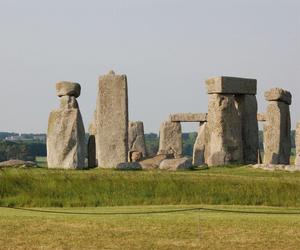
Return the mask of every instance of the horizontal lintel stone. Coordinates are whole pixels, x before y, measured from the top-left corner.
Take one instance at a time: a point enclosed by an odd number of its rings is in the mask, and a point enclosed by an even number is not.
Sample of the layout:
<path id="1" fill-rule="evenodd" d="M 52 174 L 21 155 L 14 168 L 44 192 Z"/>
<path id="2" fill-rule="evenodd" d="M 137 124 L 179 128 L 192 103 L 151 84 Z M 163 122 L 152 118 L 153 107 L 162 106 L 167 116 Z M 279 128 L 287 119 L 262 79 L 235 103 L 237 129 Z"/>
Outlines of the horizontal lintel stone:
<path id="1" fill-rule="evenodd" d="M 169 120 L 172 122 L 206 122 L 207 120 L 207 113 L 178 113 L 176 114 L 170 114 Z"/>
<path id="2" fill-rule="evenodd" d="M 268 101 L 280 101 L 285 103 L 289 105 L 291 105 L 292 101 L 292 96 L 290 92 L 286 90 L 279 88 L 273 88 L 266 92 L 265 93 L 265 99 Z"/>
<path id="3" fill-rule="evenodd" d="M 243 78 L 233 77 L 222 76 L 218 77 L 214 77 L 207 80 L 206 81 L 207 94 L 241 94 L 256 95 L 257 91 L 257 80 L 255 79 Z"/>

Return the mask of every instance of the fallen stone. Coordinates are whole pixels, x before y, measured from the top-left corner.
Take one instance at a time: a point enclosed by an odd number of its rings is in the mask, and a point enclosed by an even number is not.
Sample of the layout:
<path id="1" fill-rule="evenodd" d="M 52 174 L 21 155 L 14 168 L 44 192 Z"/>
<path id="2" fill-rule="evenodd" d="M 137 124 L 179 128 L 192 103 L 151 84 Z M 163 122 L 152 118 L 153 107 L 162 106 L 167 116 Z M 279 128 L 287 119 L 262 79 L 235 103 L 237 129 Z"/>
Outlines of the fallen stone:
<path id="1" fill-rule="evenodd" d="M 137 162 L 126 162 L 124 163 L 119 163 L 116 168 L 118 170 L 142 170 L 142 166 Z"/>
<path id="2" fill-rule="evenodd" d="M 61 97 L 64 96 L 74 96 L 75 98 L 79 97 L 81 92 L 81 88 L 80 84 L 74 82 L 62 81 L 60 83 L 59 81 L 56 85 L 57 96 Z"/>
<path id="3" fill-rule="evenodd" d="M 0 168 L 11 167 L 21 168 L 36 167 L 37 165 L 36 163 L 31 161 L 15 160 L 10 160 L 6 161 L 0 162 Z"/>
<path id="4" fill-rule="evenodd" d="M 158 155 L 165 154 L 169 155 L 173 154 L 175 158 L 180 158 L 182 155 L 182 137 L 181 124 L 178 122 L 174 122 L 166 121 L 161 124 L 160 128 L 159 141 L 159 148 Z"/>
<path id="5" fill-rule="evenodd" d="M 177 114 L 170 114 L 169 120 L 172 122 L 206 122 L 207 120 L 207 113 L 179 113 Z"/>
<path id="6" fill-rule="evenodd" d="M 143 159 L 143 155 L 142 152 L 136 151 L 130 151 L 129 154 L 129 162 L 138 162 L 142 160 Z"/>
<path id="7" fill-rule="evenodd" d="M 107 74 L 99 78 L 99 89 L 97 103 L 97 117 L 96 121 L 97 125 L 96 138 L 96 148 L 97 152 L 98 166 L 104 168 L 113 168 L 119 164 L 128 160 L 128 104 L 127 81 L 126 75 L 116 75 L 112 70 Z"/>
<path id="8" fill-rule="evenodd" d="M 277 170 L 281 171 L 296 172 L 300 171 L 300 166 L 291 165 L 277 164 L 257 164 L 253 165 L 248 165 L 253 168 L 266 170 L 269 171 L 277 171 Z"/>
<path id="9" fill-rule="evenodd" d="M 164 170 L 169 170 L 173 171 L 180 170 L 189 170 L 193 168 L 192 159 L 187 157 L 182 157 L 184 158 L 172 159 L 166 159 L 161 162 L 159 166 L 159 169 Z"/>
<path id="10" fill-rule="evenodd" d="M 139 162 L 139 163 L 142 167 L 144 169 L 150 170 L 159 168 L 160 163 L 164 160 L 167 159 L 171 159 L 175 157 L 172 155 L 168 155 L 162 154 L 164 155 L 157 155 L 151 158 L 146 159 Z"/>
<path id="11" fill-rule="evenodd" d="M 291 105 L 292 101 L 292 96 L 290 92 L 286 90 L 279 88 L 274 88 L 267 91 L 265 93 L 265 99 L 268 101 L 280 101 L 285 103 L 289 105 Z"/>
<path id="12" fill-rule="evenodd" d="M 206 80 L 206 86 L 208 95 L 209 94 L 241 94 L 256 95 L 257 89 L 257 80 L 255 79 L 242 78 L 232 77 L 222 76 L 220 77 L 216 77 Z"/>

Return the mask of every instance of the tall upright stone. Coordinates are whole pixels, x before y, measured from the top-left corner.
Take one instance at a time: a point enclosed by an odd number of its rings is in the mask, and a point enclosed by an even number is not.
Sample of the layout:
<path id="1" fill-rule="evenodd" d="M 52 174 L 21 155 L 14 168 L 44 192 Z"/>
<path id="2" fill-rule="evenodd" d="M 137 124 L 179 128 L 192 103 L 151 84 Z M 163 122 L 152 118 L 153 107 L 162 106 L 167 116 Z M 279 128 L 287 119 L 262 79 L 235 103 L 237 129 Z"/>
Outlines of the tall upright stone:
<path id="1" fill-rule="evenodd" d="M 243 162 L 243 153 L 242 130 L 242 122 L 240 114 L 238 109 L 236 100 L 234 95 L 228 94 L 210 94 L 209 97 L 208 120 L 207 128 L 209 137 L 208 142 L 207 149 L 205 152 L 206 159 L 208 165 L 217 165 L 234 164 L 238 164 Z"/>
<path id="2" fill-rule="evenodd" d="M 243 151 L 243 155 L 244 159 L 243 163 L 248 164 L 256 164 L 258 160 L 259 139 L 257 113 L 258 109 L 257 100 L 255 95 L 237 95 L 238 108 L 241 116 L 242 122 L 242 131 Z"/>
<path id="3" fill-rule="evenodd" d="M 128 152 L 128 103 L 127 80 L 126 75 L 116 75 L 112 70 L 107 74 L 99 78 L 99 90 L 97 102 L 97 117 L 96 121 L 97 125 L 96 142 L 98 165 L 99 167 L 108 168 L 114 168 L 120 163 L 127 162 Z"/>
<path id="4" fill-rule="evenodd" d="M 193 149 L 193 162 L 192 162 L 194 166 L 199 166 L 205 164 L 205 150 L 207 142 L 207 122 L 201 122 L 199 127 L 197 136 Z"/>
<path id="5" fill-rule="evenodd" d="M 47 159 L 49 168 L 79 169 L 84 168 L 85 166 L 85 154 L 86 150 L 85 139 L 85 131 L 81 115 L 76 98 L 80 96 L 81 88 L 78 83 L 66 82 L 60 82 L 56 84 L 57 95 L 60 97 L 60 108 L 51 112 L 49 118 L 47 136 Z"/>
<path id="6" fill-rule="evenodd" d="M 257 81 L 253 79 L 230 77 L 223 76 L 219 77 L 211 78 L 206 81 L 207 92 L 209 95 L 208 114 L 206 127 L 207 135 L 207 142 L 205 146 L 205 160 L 208 165 L 216 165 L 233 164 L 256 161 L 257 157 L 258 143 L 257 105 L 256 98 Z"/>
<path id="7" fill-rule="evenodd" d="M 159 139 L 159 149 L 158 154 L 162 154 L 166 155 L 173 154 L 175 158 L 178 158 L 182 156 L 182 131 L 180 122 L 176 122 L 166 121 L 161 124 L 160 128 Z"/>
<path id="8" fill-rule="evenodd" d="M 296 136 L 295 140 L 296 148 L 296 155 L 295 164 L 296 166 L 300 166 L 300 122 L 298 122 L 296 128 Z"/>
<path id="9" fill-rule="evenodd" d="M 276 88 L 270 90 L 265 93 L 265 98 L 268 102 L 267 110 L 265 116 L 266 121 L 264 125 L 264 164 L 290 164 L 291 144 L 291 135 L 290 137 L 291 129 L 290 110 L 289 105 L 291 105 L 292 99 L 291 93 L 285 90 Z"/>
<path id="10" fill-rule="evenodd" d="M 129 122 L 128 137 L 128 143 L 129 151 L 132 152 L 140 152 L 142 156 L 142 158 L 146 157 L 146 149 L 144 133 L 144 126 L 142 121 L 138 121 L 134 122 Z"/>

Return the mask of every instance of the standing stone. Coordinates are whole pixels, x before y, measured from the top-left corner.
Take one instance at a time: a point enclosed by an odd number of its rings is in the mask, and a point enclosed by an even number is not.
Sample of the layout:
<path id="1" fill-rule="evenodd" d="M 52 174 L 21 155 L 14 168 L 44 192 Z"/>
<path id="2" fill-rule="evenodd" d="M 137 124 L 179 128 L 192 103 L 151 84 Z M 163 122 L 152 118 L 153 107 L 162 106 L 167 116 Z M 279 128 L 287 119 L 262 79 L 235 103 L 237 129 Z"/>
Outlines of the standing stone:
<path id="1" fill-rule="evenodd" d="M 291 96 L 290 92 L 281 89 L 275 88 L 265 93 L 265 97 L 268 102 L 267 111 L 265 114 L 266 121 L 264 125 L 264 164 L 284 164 L 288 165 L 290 161 L 291 145 L 291 135 L 290 137 L 291 130 L 290 111 L 289 106 L 291 103 Z"/>
<path id="2" fill-rule="evenodd" d="M 96 148 L 95 135 L 91 135 L 89 136 L 88 145 L 88 167 L 93 168 L 97 166 L 96 152 Z"/>
<path id="3" fill-rule="evenodd" d="M 175 158 L 180 158 L 182 155 L 182 133 L 181 126 L 180 122 L 174 122 L 166 121 L 161 124 L 160 128 L 159 141 L 159 149 L 158 154 L 160 155 L 161 154 L 166 155 L 173 154 Z"/>
<path id="4" fill-rule="evenodd" d="M 51 168 L 80 169 L 85 167 L 85 154 L 86 150 L 85 141 L 85 131 L 81 115 L 76 98 L 80 95 L 80 86 L 78 83 L 64 82 L 60 82 L 56 84 L 57 94 L 60 98 L 60 108 L 51 112 L 49 117 L 47 137 L 47 155 L 48 167 Z"/>
<path id="5" fill-rule="evenodd" d="M 207 142 L 207 131 L 206 133 L 207 127 L 207 122 L 203 122 L 202 124 L 201 122 L 198 130 L 198 134 L 194 145 L 193 152 L 193 160 L 192 162 L 194 166 L 199 166 L 205 164 L 205 146 Z"/>
<path id="6" fill-rule="evenodd" d="M 300 122 L 298 122 L 296 128 L 296 136 L 295 140 L 296 148 L 296 155 L 295 164 L 296 166 L 300 166 Z"/>
<path id="7" fill-rule="evenodd" d="M 243 153 L 242 130 L 242 122 L 237 103 L 235 96 L 231 94 L 210 94 L 209 97 L 207 130 L 208 136 L 207 150 L 205 150 L 205 158 L 208 165 L 217 165 L 234 164 L 243 163 Z"/>
<path id="8" fill-rule="evenodd" d="M 96 138 L 98 166 L 105 168 L 114 168 L 120 163 L 127 162 L 128 152 L 128 104 L 127 81 L 126 75 L 117 75 L 111 70 L 107 75 L 101 76 L 99 80 L 99 92 L 97 102 L 97 117 L 96 121 L 97 125 Z"/>
<path id="9" fill-rule="evenodd" d="M 242 163 L 249 164 L 256 164 L 258 159 L 259 137 L 258 131 L 257 110 L 257 100 L 255 95 L 237 95 L 238 108 L 241 116 L 242 122 L 242 132 L 243 150 L 244 162 Z"/>
<path id="10" fill-rule="evenodd" d="M 128 137 L 128 143 L 129 151 L 132 152 L 140 152 L 142 158 L 146 157 L 146 150 L 144 133 L 144 129 L 143 122 L 139 121 L 135 121 L 137 122 L 129 122 Z M 131 159 L 128 160 L 131 161 Z"/>

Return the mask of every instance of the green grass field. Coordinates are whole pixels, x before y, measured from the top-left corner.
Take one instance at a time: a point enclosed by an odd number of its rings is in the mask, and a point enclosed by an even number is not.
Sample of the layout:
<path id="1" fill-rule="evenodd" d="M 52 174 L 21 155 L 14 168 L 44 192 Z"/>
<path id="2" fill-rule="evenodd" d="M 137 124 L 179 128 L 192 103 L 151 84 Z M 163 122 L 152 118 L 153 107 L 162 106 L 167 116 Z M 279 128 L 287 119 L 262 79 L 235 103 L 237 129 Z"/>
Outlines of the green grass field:
<path id="1" fill-rule="evenodd" d="M 95 170 L 50 170 L 45 168 L 31 169 L 1 169 L 0 174 L 0 205 L 5 206 L 55 207 L 83 207 L 106 206 L 151 205 L 187 205 L 192 204 L 235 205 L 293 206 L 300 206 L 300 173 L 293 173 L 278 171 L 272 172 L 246 167 L 231 167 L 218 167 L 202 170 L 180 172 L 152 171 L 122 171 L 93 169 Z"/>
<path id="2" fill-rule="evenodd" d="M 167 172 L 163 171 L 123 171 L 98 169 L 88 170 L 50 170 L 46 168 L 14 169 L 0 169 L 0 176 L 0 249 L 226 249 L 300 249 L 300 178 L 300 174 L 281 171 L 270 172 L 243 166 L 224 166 L 192 171 Z M 196 207 L 231 209 L 241 211 L 264 212 L 264 214 L 248 213 L 230 213 L 211 211 L 189 211 L 172 213 L 103 215 L 98 213 L 161 211 Z M 19 210 L 12 208 L 5 208 L 6 206 L 57 211 L 93 214 L 61 214 Z M 299 214 L 269 214 L 294 212 Z M 43 165 L 43 159 L 39 162 Z"/>
<path id="3" fill-rule="evenodd" d="M 57 214 L 13 210 L 2 208 L 0 212 L 0 249 L 7 249 L 226 249 L 300 249 L 300 215 L 243 214 L 200 211 L 143 215 L 79 215 Z M 120 212 L 153 211 L 171 209 L 190 208 L 195 206 L 161 206 L 155 207 L 139 206 L 135 207 L 78 208 L 47 208 L 54 211 L 99 213 L 108 212 Z M 221 208 L 226 209 L 243 210 L 265 212 L 287 212 L 287 209 L 280 208 L 267 208 L 222 206 Z M 296 210 L 288 209 L 290 212 Z M 220 206 L 216 207 L 209 208 L 220 208 Z"/>

